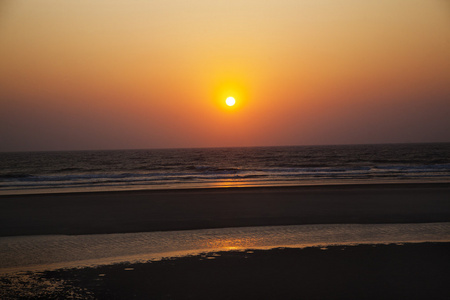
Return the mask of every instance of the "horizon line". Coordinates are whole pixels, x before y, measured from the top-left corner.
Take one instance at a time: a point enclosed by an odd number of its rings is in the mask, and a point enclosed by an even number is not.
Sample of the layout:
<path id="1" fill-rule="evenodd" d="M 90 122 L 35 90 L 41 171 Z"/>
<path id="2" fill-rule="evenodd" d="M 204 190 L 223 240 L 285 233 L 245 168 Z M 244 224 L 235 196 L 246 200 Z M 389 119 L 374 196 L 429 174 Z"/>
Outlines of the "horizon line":
<path id="1" fill-rule="evenodd" d="M 96 149 L 56 150 L 22 150 L 4 151 L 0 150 L 0 153 L 21 153 L 44 152 L 77 152 L 100 151 L 133 151 L 156 150 L 185 150 L 208 149 L 216 149 L 249 148 L 272 148 L 295 147 L 317 147 L 321 146 L 325 147 L 330 146 L 348 146 L 391 145 L 402 145 L 425 144 L 446 144 L 450 143 L 450 141 L 439 141 L 437 142 L 394 142 L 372 143 L 353 143 L 331 144 L 314 144 L 292 145 L 269 145 L 247 146 L 217 146 L 195 147 L 182 147 L 140 148 L 124 148 L 108 149 L 104 148 Z"/>

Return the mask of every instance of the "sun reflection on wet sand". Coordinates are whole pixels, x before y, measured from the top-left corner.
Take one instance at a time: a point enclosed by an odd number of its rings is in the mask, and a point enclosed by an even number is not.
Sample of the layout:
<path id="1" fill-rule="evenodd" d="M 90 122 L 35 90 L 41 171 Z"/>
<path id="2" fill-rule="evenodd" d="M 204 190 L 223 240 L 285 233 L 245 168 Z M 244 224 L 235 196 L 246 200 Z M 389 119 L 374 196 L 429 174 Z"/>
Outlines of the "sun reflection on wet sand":
<path id="1" fill-rule="evenodd" d="M 241 187 L 258 186 L 257 182 L 245 180 L 238 178 L 234 179 L 225 179 L 221 181 L 212 182 L 206 185 L 209 187 L 212 188 L 222 188 L 237 187 Z"/>

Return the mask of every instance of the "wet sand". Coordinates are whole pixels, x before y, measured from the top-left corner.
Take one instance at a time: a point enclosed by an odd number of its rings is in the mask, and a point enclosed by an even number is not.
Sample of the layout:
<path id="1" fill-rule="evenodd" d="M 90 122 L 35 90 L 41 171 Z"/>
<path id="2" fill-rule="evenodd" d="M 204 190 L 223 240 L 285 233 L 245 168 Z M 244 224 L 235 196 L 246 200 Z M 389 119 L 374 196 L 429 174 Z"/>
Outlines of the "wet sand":
<path id="1" fill-rule="evenodd" d="M 194 190 L 162 190 L 57 194 L 0 196 L 0 236 L 56 234 L 86 234 L 140 232 L 231 227 L 310 224 L 379 223 L 450 222 L 450 184 L 387 184 L 385 185 L 353 185 L 253 188 L 200 189 Z"/>
<path id="2" fill-rule="evenodd" d="M 319 248 L 259 250 L 241 252 L 231 251 L 136 264 L 127 263 L 80 269 L 63 269 L 41 273 L 23 273 L 0 276 L 0 298 L 5 299 L 207 299 L 449 299 L 450 265 L 450 243 L 420 243 L 422 244 L 338 246 L 329 247 L 325 250 Z M 352 185 L 330 186 L 252 188 L 112 192 L 0 196 L 0 236 L 59 234 L 84 234 L 140 232 L 250 226 L 318 224 L 344 224 L 450 222 L 450 184 L 388 184 L 382 185 Z"/>
<path id="3" fill-rule="evenodd" d="M 159 190 L 83 193 L 0 196 L 0 236 L 59 234 L 88 234 L 142 232 L 251 226 L 292 225 L 310 224 L 379 223 L 450 222 L 450 183 L 439 184 L 397 184 L 279 187 L 199 189 L 193 190 Z"/>
<path id="4" fill-rule="evenodd" d="M 164 260 L 148 263 L 111 265 L 91 268 L 51 271 L 40 274 L 26 274 L 13 278 L 0 279 L 0 285 L 3 285 L 3 300 L 12 294 L 28 300 L 38 296 L 42 299 L 61 299 L 65 298 L 78 299 L 449 299 L 450 295 L 450 243 L 421 243 L 423 244 L 386 245 L 333 246 L 326 249 L 317 248 L 260 250 L 240 252 L 233 251 Z"/>

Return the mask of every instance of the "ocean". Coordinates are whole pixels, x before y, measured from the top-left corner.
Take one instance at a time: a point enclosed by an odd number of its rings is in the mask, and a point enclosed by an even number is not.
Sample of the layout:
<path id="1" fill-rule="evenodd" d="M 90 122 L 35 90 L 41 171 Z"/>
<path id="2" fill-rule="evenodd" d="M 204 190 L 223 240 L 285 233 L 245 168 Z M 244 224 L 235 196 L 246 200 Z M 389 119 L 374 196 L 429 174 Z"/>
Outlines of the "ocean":
<path id="1" fill-rule="evenodd" d="M 227 187 L 348 184 L 373 183 L 426 182 L 450 182 L 450 143 L 434 143 L 428 144 L 341 145 L 335 146 L 308 146 L 177 149 L 87 151 L 35 152 L 0 153 L 0 194 L 50 193 L 61 192 L 104 191 L 150 189 L 181 189 Z"/>

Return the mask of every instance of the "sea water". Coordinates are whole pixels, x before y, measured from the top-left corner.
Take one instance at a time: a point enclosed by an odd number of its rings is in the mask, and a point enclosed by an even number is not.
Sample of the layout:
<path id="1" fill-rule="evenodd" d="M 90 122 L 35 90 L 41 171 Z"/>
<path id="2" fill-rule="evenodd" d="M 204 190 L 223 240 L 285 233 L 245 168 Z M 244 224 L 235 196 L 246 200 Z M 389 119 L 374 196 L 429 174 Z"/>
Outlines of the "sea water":
<path id="1" fill-rule="evenodd" d="M 336 146 L 307 146 L 228 148 L 182 149 L 122 150 L 100 151 L 30 152 L 0 153 L 0 194 L 100 191 L 148 189 L 169 189 L 226 187 L 335 184 L 407 182 L 450 182 L 450 142 L 429 144 L 344 145 Z"/>

